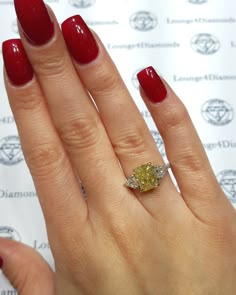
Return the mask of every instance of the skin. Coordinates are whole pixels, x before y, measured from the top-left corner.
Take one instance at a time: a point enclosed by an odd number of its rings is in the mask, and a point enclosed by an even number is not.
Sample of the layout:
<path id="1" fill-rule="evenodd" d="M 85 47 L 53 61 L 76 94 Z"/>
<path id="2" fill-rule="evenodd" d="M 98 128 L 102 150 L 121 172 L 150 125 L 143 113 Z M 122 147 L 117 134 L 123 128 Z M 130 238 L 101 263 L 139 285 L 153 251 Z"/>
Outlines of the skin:
<path id="1" fill-rule="evenodd" d="M 33 249 L 13 241 L 0 239 L 0 256 L 4 259 L 3 271 L 20 295 L 38 295 L 119 294 L 198 295 L 231 295 L 236 293 L 236 213 L 219 186 L 198 136 L 184 105 L 164 80 L 167 91 L 167 97 L 161 104 L 150 104 L 144 93 L 141 94 L 164 141 L 167 155 L 174 176 L 179 187 L 179 193 L 168 174 L 164 177 L 159 188 L 143 194 L 123 186 L 126 177 L 132 174 L 133 168 L 153 160 L 159 164 L 163 164 L 163 159 L 158 151 L 145 123 L 126 88 L 118 72 L 98 37 L 95 35 L 99 48 L 99 55 L 93 62 L 82 66 L 74 62 L 70 57 L 53 13 L 49 11 L 55 24 L 55 35 L 49 43 L 40 47 L 31 46 L 20 31 L 24 47 L 35 72 L 33 80 L 22 87 L 13 87 L 5 73 L 5 83 L 10 103 L 17 125 L 26 161 L 31 172 L 45 218 L 49 240 L 55 263 L 55 271 L 52 271 L 45 261 Z M 78 176 L 81 180 L 87 193 L 87 200 L 83 198 L 80 188 Z M 88 95 L 89 90 L 99 111 L 99 115 Z"/>

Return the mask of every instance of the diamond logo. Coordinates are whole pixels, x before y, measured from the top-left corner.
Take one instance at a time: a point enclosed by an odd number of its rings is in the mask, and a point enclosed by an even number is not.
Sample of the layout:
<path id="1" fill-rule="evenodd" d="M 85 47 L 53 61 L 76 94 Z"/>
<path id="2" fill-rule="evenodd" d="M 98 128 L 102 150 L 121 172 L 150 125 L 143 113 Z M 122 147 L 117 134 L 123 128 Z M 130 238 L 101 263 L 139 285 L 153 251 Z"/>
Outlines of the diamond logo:
<path id="1" fill-rule="evenodd" d="M 95 2 L 95 0 L 70 0 L 69 3 L 73 6 L 79 8 L 86 8 L 92 6 Z"/>
<path id="2" fill-rule="evenodd" d="M 134 13 L 130 18 L 130 24 L 133 29 L 140 31 L 148 31 L 154 29 L 157 25 L 157 20 L 156 16 L 151 13 L 147 11 L 141 11 Z"/>
<path id="3" fill-rule="evenodd" d="M 163 140 L 158 131 L 154 130 L 152 130 L 150 131 L 158 148 L 158 149 L 162 156 L 165 156 L 165 149 Z"/>
<path id="4" fill-rule="evenodd" d="M 206 122 L 207 122 L 214 125 L 224 125 L 228 124 L 232 121 L 234 117 L 234 113 L 233 109 L 230 104 L 225 101 L 221 99 L 212 99 L 207 101 L 202 105 L 201 112 L 202 116 Z"/>
<path id="5" fill-rule="evenodd" d="M 199 34 L 194 36 L 191 41 L 191 45 L 194 51 L 204 55 L 208 55 L 216 53 L 219 49 L 220 47 L 220 43 L 218 39 L 214 36 L 210 34 L 206 33 L 201 33 Z"/>
<path id="6" fill-rule="evenodd" d="M 18 136 L 8 136 L 0 140 L 0 163 L 7 165 L 13 165 L 23 161 L 23 156 L 20 143 L 19 138 Z"/>
<path id="7" fill-rule="evenodd" d="M 236 170 L 222 170 L 217 176 L 218 181 L 225 193 L 229 199 L 232 203 L 236 203 Z"/>
<path id="8" fill-rule="evenodd" d="M 202 4 L 208 2 L 208 0 L 189 0 L 190 3 L 195 4 Z"/>
<path id="9" fill-rule="evenodd" d="M 4 238 L 17 241 L 21 241 L 20 235 L 19 234 L 14 228 L 7 226 L 0 226 L 0 237 L 3 238 Z"/>

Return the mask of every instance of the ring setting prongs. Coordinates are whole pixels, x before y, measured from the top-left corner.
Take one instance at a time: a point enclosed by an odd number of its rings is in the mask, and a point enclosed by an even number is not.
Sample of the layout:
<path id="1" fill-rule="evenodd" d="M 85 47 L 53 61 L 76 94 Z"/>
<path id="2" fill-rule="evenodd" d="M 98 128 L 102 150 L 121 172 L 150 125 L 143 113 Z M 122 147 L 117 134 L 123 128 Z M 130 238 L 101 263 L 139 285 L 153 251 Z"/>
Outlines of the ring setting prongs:
<path id="1" fill-rule="evenodd" d="M 169 163 L 162 165 L 164 166 L 157 165 L 153 165 L 150 161 L 149 163 L 139 166 L 134 169 L 133 168 L 133 173 L 126 181 L 124 185 L 130 188 L 139 190 L 141 192 L 146 192 L 155 188 L 159 186 L 161 180 L 164 176 L 169 168 L 170 168 L 170 164 Z"/>

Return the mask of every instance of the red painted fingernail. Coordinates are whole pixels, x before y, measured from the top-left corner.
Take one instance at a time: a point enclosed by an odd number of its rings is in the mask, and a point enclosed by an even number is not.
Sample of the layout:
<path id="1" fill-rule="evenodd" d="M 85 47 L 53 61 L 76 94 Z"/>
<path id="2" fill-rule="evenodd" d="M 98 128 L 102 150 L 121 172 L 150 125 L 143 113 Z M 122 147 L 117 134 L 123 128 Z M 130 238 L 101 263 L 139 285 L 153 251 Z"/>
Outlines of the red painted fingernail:
<path id="1" fill-rule="evenodd" d="M 14 85 L 19 86 L 23 85 L 32 80 L 34 74 L 33 71 L 32 67 L 27 57 L 20 39 L 11 39 L 4 42 L 3 42 L 2 46 L 2 50 L 5 67 L 9 79 Z"/>
<path id="2" fill-rule="evenodd" d="M 68 48 L 72 56 L 78 63 L 85 64 L 90 62 L 96 58 L 98 54 L 98 47 L 96 42 L 90 30 L 80 15 L 76 15 L 69 18 L 62 23 L 62 32 Z"/>
<path id="3" fill-rule="evenodd" d="M 1 256 L 0 258 L 0 268 L 2 268 L 3 264 L 3 260 Z"/>
<path id="4" fill-rule="evenodd" d="M 23 31 L 28 40 L 34 45 L 42 45 L 46 43 L 50 40 L 54 33 L 54 26 L 51 20 L 46 7 L 42 0 L 14 0 L 14 3 L 17 16 Z"/>
<path id="5" fill-rule="evenodd" d="M 153 67 L 152 68 L 151 66 L 144 69 L 137 74 L 138 79 L 141 86 L 147 96 L 148 99 L 153 103 L 159 103 L 163 101 L 166 97 L 167 95 L 167 91 L 165 86 Z"/>

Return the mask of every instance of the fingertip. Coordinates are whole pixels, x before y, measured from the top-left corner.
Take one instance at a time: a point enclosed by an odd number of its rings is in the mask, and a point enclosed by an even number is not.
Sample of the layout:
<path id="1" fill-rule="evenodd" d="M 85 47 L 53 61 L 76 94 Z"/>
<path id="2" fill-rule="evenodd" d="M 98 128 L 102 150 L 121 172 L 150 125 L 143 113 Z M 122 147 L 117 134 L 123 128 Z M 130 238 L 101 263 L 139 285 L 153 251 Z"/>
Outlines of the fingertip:
<path id="1" fill-rule="evenodd" d="M 34 73 L 33 69 L 28 59 L 20 39 L 11 39 L 4 41 L 2 44 L 2 49 L 3 59 L 8 78 L 14 86 L 22 86 L 28 83 L 29 82 L 33 79 Z"/>
<path id="2" fill-rule="evenodd" d="M 63 22 L 61 26 L 63 35 L 69 51 L 71 55 L 77 63 L 82 64 L 87 64 L 95 60 L 98 55 L 99 51 L 98 46 L 94 37 L 88 26 L 80 15 L 75 15 L 68 18 Z"/>
<path id="3" fill-rule="evenodd" d="M 54 25 L 51 19 L 46 6 L 42 0 L 30 1 L 32 0 L 15 0 L 14 3 L 15 10 L 21 27 L 26 37 L 31 44 L 36 46 L 40 46 L 48 43 L 54 34 Z"/>
<path id="4" fill-rule="evenodd" d="M 138 80 L 140 84 L 140 86 L 142 90 L 142 97 L 145 93 L 145 97 L 149 100 L 148 101 L 154 104 L 158 104 L 162 102 L 167 96 L 167 90 L 165 85 L 160 77 L 152 66 L 149 66 L 140 71 L 137 75 Z"/>
<path id="5" fill-rule="evenodd" d="M 4 262 L 2 257 L 0 255 L 0 268 L 1 270 L 3 266 L 3 262 Z"/>

